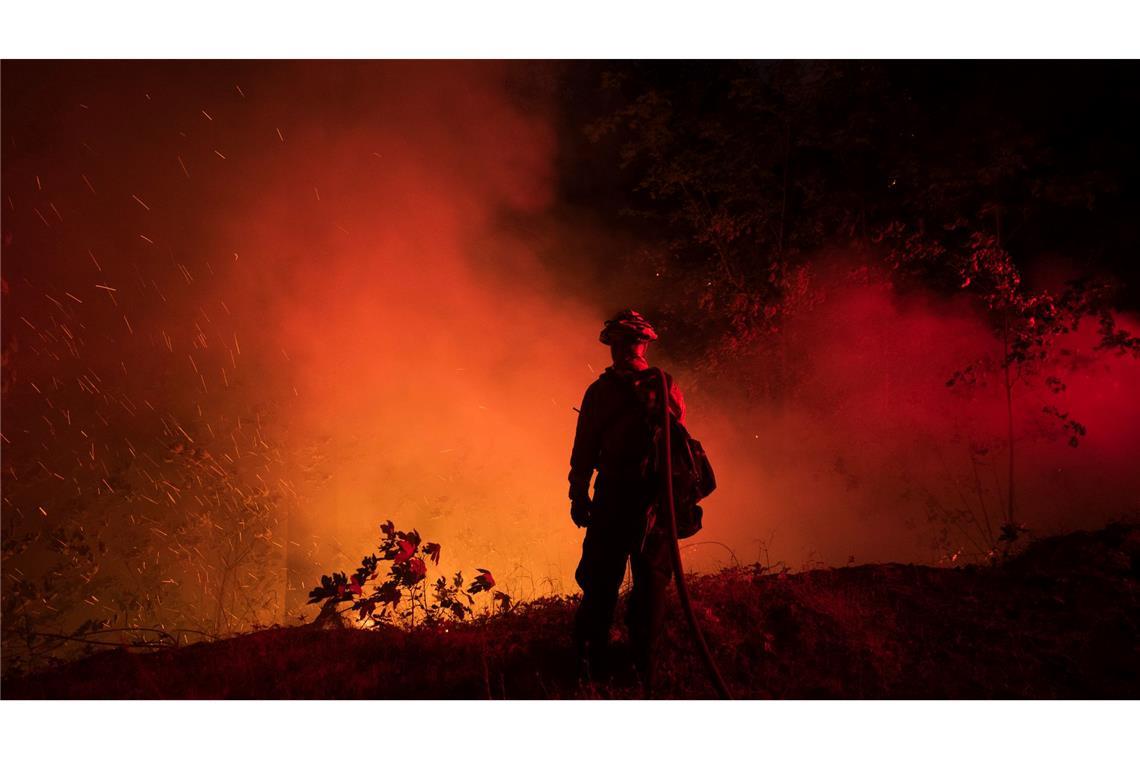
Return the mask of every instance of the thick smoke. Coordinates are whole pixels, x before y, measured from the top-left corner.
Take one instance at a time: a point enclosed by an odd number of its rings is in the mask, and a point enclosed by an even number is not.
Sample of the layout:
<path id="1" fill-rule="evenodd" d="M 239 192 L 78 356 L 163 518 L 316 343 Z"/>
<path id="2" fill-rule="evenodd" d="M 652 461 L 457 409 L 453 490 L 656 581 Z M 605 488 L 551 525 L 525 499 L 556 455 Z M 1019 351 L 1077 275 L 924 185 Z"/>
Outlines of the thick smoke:
<path id="1" fill-rule="evenodd" d="M 921 561 L 975 560 L 993 545 L 985 539 L 1000 534 L 1008 488 L 1007 412 L 1000 368 L 1001 343 L 975 302 L 964 294 L 951 298 L 920 291 L 899 291 L 887 275 L 851 256 L 829 252 L 812 267 L 817 304 L 793 316 L 783 340 L 793 381 L 776 404 L 721 395 L 709 411 L 707 437 L 721 457 L 724 491 L 709 500 L 714 515 L 705 539 L 731 544 L 742 561 L 770 558 L 798 567 L 818 562 Z M 1140 447 L 1140 405 L 1135 392 L 1140 383 L 1140 368 L 1134 360 L 1097 350 L 1096 321 L 1086 319 L 1078 333 L 1062 337 L 1046 365 L 1026 369 L 1014 389 L 1015 519 L 1038 535 L 1093 526 L 1136 513 L 1140 479 L 1133 462 Z M 1060 419 L 1043 410 L 1051 406 L 1088 429 L 1074 449 Z M 742 377 L 755 377 L 769 369 L 745 358 L 732 370 Z M 969 367 L 973 383 L 946 384 L 955 373 Z M 1135 320 L 1121 319 L 1121 325 L 1135 330 Z M 711 553 L 724 549 L 708 545 L 699 551 Z"/>
<path id="2" fill-rule="evenodd" d="M 551 202 L 552 133 L 541 113 L 526 113 L 507 99 L 501 66 L 397 66 L 359 95 L 351 117 L 303 118 L 291 124 L 282 149 L 292 160 L 275 161 L 264 175 L 265 186 L 226 226 L 219 247 L 244 250 L 230 287 L 256 288 L 264 300 L 259 339 L 273 341 L 290 356 L 284 377 L 296 388 L 296 400 L 280 435 L 297 471 L 309 470 L 290 531 L 296 542 L 339 547 L 348 557 L 316 552 L 325 563 L 354 561 L 374 543 L 378 524 L 387 517 L 444 544 L 448 565 L 492 567 L 510 593 L 526 595 L 567 589 L 578 541 L 566 517 L 565 486 L 569 444 L 581 391 L 596 373 L 587 364 L 604 356 L 593 335 L 600 317 L 562 295 L 524 242 L 500 223 L 507 213 L 541 213 Z"/>
<path id="3" fill-rule="evenodd" d="M 65 525 L 122 537 L 142 520 L 165 536 L 184 508 L 210 501 L 197 474 L 188 487 L 179 468 L 187 456 L 212 473 L 229 472 L 226 489 L 273 505 L 270 541 L 286 557 L 289 607 L 296 607 L 321 572 L 350 567 L 373 546 L 385 518 L 443 544 L 446 568 L 491 567 L 505 591 L 522 596 L 568 590 L 579 538 L 566 516 L 565 479 L 576 405 L 607 357 L 595 336 L 604 311 L 571 301 L 505 218 L 541 214 L 552 202 L 553 134 L 540 102 L 511 95 L 509 67 L 498 64 L 396 64 L 28 66 L 5 72 L 18 82 L 4 113 L 16 113 L 5 158 L 7 219 L 5 330 L 12 334 L 12 392 L 5 397 L 6 456 L 25 464 L 22 479 L 5 470 L 6 509 L 44 532 Z M 206 600 L 217 583 L 220 560 L 195 577 Z M 138 573 L 170 561 L 161 553 L 129 563 Z"/>

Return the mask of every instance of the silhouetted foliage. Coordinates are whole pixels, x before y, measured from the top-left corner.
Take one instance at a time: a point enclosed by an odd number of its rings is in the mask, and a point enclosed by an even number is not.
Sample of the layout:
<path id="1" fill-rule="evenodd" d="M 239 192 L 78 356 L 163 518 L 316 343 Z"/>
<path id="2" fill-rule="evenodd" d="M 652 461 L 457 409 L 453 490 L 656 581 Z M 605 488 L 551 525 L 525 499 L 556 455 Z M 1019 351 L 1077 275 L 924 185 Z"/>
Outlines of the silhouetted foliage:
<path id="1" fill-rule="evenodd" d="M 1088 263 L 1090 255 L 1122 261 L 1135 199 L 1125 193 L 1130 169 L 1113 158 L 1132 155 L 1124 131 L 1073 125 L 1083 105 L 1114 124 L 1136 89 L 1135 72 L 1121 72 L 1119 87 L 1098 101 L 1079 70 L 1055 70 L 1055 79 L 1017 66 L 787 61 L 608 64 L 602 77 L 596 117 L 585 129 L 590 139 L 619 159 L 630 216 L 646 221 L 638 231 L 649 242 L 638 254 L 642 277 L 658 279 L 670 297 L 658 305 L 664 325 L 679 343 L 701 346 L 699 361 L 711 370 L 736 352 L 763 353 L 774 359 L 764 375 L 750 380 L 773 397 L 789 382 L 780 331 L 787 317 L 814 304 L 813 258 L 829 247 L 855 251 L 895 270 L 902 283 L 911 277 L 949 293 L 961 285 L 962 262 L 975 262 L 978 276 L 1011 277 L 1017 260 L 1059 250 Z M 1107 224 L 1093 214 L 1107 207 Z"/>
<path id="2" fill-rule="evenodd" d="M 462 572 L 458 570 L 450 580 L 442 576 L 428 584 L 428 562 L 438 566 L 442 550 L 438 543 L 424 542 L 417 530 L 399 531 L 390 520 L 380 526 L 381 540 L 377 552 L 363 557 L 357 570 L 350 575 L 340 572 L 322 576 L 321 584 L 310 591 L 308 603 L 325 605 L 317 621 L 330 620 L 340 621 L 337 605 L 342 602 L 352 602 L 350 611 L 355 612 L 358 623 L 366 627 L 390 624 L 401 624 L 411 627 L 418 624 L 431 625 L 448 619 L 465 620 L 473 614 L 475 595 L 494 588 L 495 581 L 490 570 L 480 568 L 474 580 L 465 588 Z M 496 591 L 495 598 L 503 609 L 509 609 L 511 597 Z M 383 561 L 391 564 L 382 578 L 380 565 Z M 427 600 L 429 587 L 432 593 L 432 601 Z"/>

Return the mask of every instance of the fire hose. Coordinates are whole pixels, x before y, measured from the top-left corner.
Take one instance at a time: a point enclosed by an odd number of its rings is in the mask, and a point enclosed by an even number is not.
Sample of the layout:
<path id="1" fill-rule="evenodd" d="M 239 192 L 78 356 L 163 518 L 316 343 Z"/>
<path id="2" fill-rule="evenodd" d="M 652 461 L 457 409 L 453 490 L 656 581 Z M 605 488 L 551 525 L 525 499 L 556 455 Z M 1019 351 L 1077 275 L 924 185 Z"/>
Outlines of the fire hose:
<path id="1" fill-rule="evenodd" d="M 664 489 L 672 562 L 679 599 L 691 632 L 692 640 L 704 663 L 708 676 L 720 699 L 733 699 L 713 658 L 693 610 L 684 574 L 678 538 L 673 483 L 670 416 L 668 382 L 664 371 L 658 368 L 662 389 L 663 428 L 664 462 Z"/>

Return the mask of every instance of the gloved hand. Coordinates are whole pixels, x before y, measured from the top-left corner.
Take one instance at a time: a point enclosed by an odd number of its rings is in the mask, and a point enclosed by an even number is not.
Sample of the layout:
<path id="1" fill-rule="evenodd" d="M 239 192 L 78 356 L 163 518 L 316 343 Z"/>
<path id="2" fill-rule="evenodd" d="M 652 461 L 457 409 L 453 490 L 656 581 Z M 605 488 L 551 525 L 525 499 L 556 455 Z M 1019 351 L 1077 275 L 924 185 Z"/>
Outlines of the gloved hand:
<path id="1" fill-rule="evenodd" d="M 570 512 L 571 518 L 575 525 L 581 528 L 588 527 L 591 519 L 592 503 L 587 499 L 572 502 Z"/>

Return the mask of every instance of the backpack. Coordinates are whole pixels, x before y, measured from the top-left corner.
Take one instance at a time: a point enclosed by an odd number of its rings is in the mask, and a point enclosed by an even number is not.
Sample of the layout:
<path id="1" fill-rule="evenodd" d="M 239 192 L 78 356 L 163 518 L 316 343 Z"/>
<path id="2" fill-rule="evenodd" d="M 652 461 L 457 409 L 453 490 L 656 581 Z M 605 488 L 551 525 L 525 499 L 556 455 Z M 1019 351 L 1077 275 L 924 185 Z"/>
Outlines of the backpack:
<path id="1" fill-rule="evenodd" d="M 710 461 L 701 443 L 692 437 L 684 426 L 674 416 L 670 415 L 671 466 L 678 539 L 690 538 L 702 528 L 703 508 L 698 503 L 716 489 L 716 480 Z M 664 433 L 660 423 L 660 408 L 651 409 L 648 391 L 652 391 L 654 398 L 660 394 L 660 377 L 654 369 L 652 376 L 641 378 L 634 383 L 652 431 L 652 445 L 646 457 L 644 473 L 658 483 L 665 464 L 662 454 Z M 658 520 L 655 509 L 651 509 L 646 535 Z M 660 497 L 656 502 L 664 502 Z"/>
<path id="2" fill-rule="evenodd" d="M 716 489 L 716 480 L 710 461 L 700 441 L 691 437 L 687 430 L 679 421 L 671 417 L 670 422 L 671 463 L 677 533 L 679 539 L 690 538 L 702 528 L 703 509 L 698 503 Z M 657 473 L 665 466 L 664 459 L 660 454 L 663 448 L 663 432 L 658 426 L 654 436 L 654 453 L 659 460 L 654 468 Z"/>

